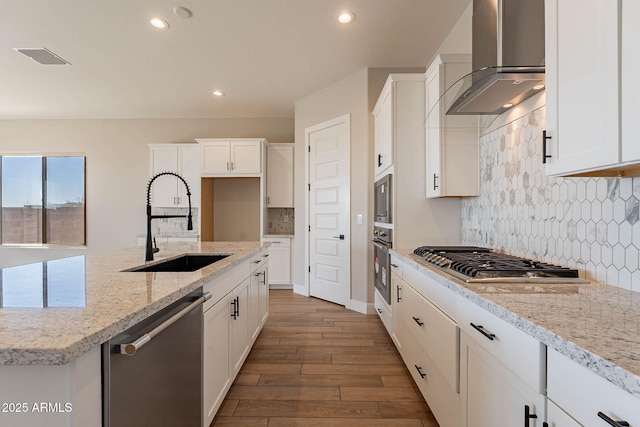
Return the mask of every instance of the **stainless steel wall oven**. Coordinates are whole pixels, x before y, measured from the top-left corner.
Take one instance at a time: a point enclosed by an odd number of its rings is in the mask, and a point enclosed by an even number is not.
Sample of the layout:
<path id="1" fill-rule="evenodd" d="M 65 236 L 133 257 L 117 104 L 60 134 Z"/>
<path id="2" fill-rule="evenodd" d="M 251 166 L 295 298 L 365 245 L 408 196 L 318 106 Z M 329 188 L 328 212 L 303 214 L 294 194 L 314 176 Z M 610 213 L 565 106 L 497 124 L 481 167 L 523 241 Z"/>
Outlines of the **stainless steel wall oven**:
<path id="1" fill-rule="evenodd" d="M 374 248 L 374 281 L 375 287 L 387 303 L 391 304 L 390 264 L 389 250 L 392 246 L 392 230 L 390 229 L 378 227 L 374 227 L 374 238 L 373 242 Z"/>
<path id="2" fill-rule="evenodd" d="M 376 182 L 374 188 L 374 214 L 375 222 L 392 224 L 392 218 L 392 175 L 388 174 Z"/>

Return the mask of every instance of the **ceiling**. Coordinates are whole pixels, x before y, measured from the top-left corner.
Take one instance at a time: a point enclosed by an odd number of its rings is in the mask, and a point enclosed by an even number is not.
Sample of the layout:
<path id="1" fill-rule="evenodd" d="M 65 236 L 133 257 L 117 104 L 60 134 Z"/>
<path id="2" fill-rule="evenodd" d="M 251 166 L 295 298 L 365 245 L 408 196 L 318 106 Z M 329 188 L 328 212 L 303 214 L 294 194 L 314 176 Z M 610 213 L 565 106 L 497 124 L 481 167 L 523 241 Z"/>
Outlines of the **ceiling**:
<path id="1" fill-rule="evenodd" d="M 404 67 L 425 66 L 471 0 L 87 0 L 42 0 L 26 1 L 0 0 L 0 76 L 0 119 L 139 118 L 229 118 L 233 117 L 272 118 L 293 117 L 295 101 L 366 67 Z M 13 48 L 38 48 L 45 47 L 69 62 L 68 66 L 42 65 L 19 53 Z M 347 26 L 337 22 L 337 14 L 344 9 L 355 12 L 356 20 Z M 147 22 L 151 16 L 162 16 L 171 26 L 166 30 L 155 29 Z M 192 10 L 192 18 L 182 18 L 172 11 L 178 5 Z M 213 89 L 221 89 L 226 95 L 218 98 L 211 95 Z"/>

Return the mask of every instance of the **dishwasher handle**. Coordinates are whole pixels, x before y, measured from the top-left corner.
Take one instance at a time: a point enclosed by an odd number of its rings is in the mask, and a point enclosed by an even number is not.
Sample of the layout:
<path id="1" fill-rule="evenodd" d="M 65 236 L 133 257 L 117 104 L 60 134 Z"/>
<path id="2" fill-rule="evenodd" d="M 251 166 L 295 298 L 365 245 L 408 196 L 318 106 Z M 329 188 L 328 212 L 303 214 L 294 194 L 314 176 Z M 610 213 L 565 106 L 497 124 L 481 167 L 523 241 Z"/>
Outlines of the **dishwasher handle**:
<path id="1" fill-rule="evenodd" d="M 119 344 L 119 353 L 130 356 L 135 355 L 137 351 L 170 326 L 179 320 L 191 311 L 199 306 L 212 297 L 211 293 L 207 292 L 194 301 L 188 306 L 181 310 L 159 325 L 141 336 L 135 341 L 128 343 Z"/>

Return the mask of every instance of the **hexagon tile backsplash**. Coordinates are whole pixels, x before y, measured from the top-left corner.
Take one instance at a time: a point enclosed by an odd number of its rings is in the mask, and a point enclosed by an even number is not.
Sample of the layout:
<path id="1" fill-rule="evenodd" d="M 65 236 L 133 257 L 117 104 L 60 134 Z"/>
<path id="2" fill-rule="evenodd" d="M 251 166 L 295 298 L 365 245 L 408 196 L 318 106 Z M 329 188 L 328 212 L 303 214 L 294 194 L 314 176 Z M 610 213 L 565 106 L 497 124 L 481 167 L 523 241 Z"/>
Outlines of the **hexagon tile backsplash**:
<path id="1" fill-rule="evenodd" d="M 578 268 L 584 277 L 612 285 L 640 291 L 640 223 L 639 218 L 640 178 L 564 178 L 546 177 L 541 159 L 542 133 L 545 122 L 545 111 L 543 107 L 482 137 L 480 141 L 480 196 L 462 199 L 462 244 L 491 247 L 511 254 Z"/>

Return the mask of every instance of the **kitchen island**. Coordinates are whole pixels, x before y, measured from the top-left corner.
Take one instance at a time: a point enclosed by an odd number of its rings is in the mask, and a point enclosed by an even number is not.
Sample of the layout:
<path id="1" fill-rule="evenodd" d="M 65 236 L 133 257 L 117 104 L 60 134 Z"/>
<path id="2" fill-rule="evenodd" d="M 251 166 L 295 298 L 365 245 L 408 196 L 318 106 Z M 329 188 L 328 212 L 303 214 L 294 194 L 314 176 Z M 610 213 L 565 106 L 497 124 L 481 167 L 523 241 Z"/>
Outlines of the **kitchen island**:
<path id="1" fill-rule="evenodd" d="M 267 248 L 258 242 L 203 242 L 199 243 L 176 243 L 161 245 L 153 263 L 187 253 L 228 254 L 226 258 L 194 272 L 130 272 L 124 271 L 144 264 L 142 246 L 103 254 L 82 256 L 4 269 L 2 273 L 0 309 L 0 414 L 0 425 L 24 426 L 100 425 L 101 386 L 100 381 L 100 345 L 195 290 L 207 285 L 245 265 L 249 276 L 249 261 Z"/>

